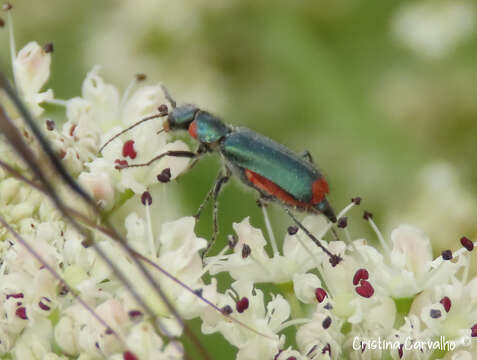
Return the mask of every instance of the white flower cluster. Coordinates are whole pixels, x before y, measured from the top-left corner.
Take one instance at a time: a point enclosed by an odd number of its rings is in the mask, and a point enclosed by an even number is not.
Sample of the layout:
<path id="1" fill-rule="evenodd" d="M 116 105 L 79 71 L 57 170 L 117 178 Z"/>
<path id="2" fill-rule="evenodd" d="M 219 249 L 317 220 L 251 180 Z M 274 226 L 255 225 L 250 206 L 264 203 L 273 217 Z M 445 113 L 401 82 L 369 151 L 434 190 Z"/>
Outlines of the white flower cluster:
<path id="1" fill-rule="evenodd" d="M 124 225 L 127 241 L 134 250 L 175 277 L 178 281 L 166 277 L 151 265 L 148 270 L 184 320 L 201 318 L 203 334 L 220 333 L 237 351 L 236 358 L 240 360 L 268 359 L 275 360 L 319 359 L 378 359 L 386 356 L 395 359 L 471 359 L 477 350 L 471 339 L 477 335 L 477 281 L 468 279 L 469 257 L 475 243 L 464 237 L 460 240 L 464 248 L 455 252 L 446 251 L 434 261 L 429 237 L 410 225 L 400 225 L 386 240 L 377 229 L 369 212 L 364 216 L 376 232 L 382 252 L 363 239 L 351 240 L 345 214 L 361 201 L 357 197 L 339 215 L 338 225 L 345 240 L 326 243 L 331 251 L 342 256 L 344 260 L 333 268 L 325 255 L 302 231 L 290 226 L 281 248 L 270 255 L 265 248 L 266 241 L 261 231 L 253 227 L 247 218 L 234 226 L 236 234 L 218 255 L 201 260 L 200 252 L 208 243 L 194 234 L 195 218 L 188 217 L 162 224 L 160 232 L 151 219 L 151 208 L 155 200 L 153 189 L 174 178 L 188 166 L 187 159 L 164 158 L 147 167 L 120 170 L 123 164 L 142 163 L 170 149 L 183 150 L 188 147 L 181 141 L 168 142 L 167 133 L 157 134 L 162 122 L 146 122 L 114 141 L 100 154 L 98 150 L 113 135 L 139 119 L 155 113 L 164 100 L 159 86 L 144 86 L 132 91 L 138 85 L 134 82 L 121 98 L 116 88 L 103 80 L 96 66 L 84 80 L 81 96 L 66 101 L 55 99 L 51 90 L 40 92 L 49 76 L 51 54 L 36 43 L 29 43 L 13 57 L 15 86 L 36 119 L 44 124 L 45 134 L 63 163 L 115 223 Z M 125 252 L 108 236 L 92 227 L 90 240 L 80 235 L 45 196 L 2 169 L 0 185 L 0 215 L 45 262 L 38 261 L 6 227 L 1 227 L 0 258 L 0 356 L 18 359 L 167 359 L 200 358 L 199 353 L 185 354 L 177 338 L 183 334 L 183 326 L 173 315 L 163 299 L 155 292 Z M 87 243 L 94 241 L 133 282 L 135 290 L 156 315 L 156 322 L 136 302 L 129 289 Z M 66 106 L 66 119 L 61 129 L 43 115 L 43 102 Z M 308 216 L 302 223 L 321 240 L 332 227 L 322 217 Z M 28 178 L 30 173 L 2 139 L 0 157 Z M 22 130 L 27 143 L 40 154 L 40 150 L 14 111 L 9 114 Z M 218 290 L 216 276 L 226 272 L 234 281 L 223 292 Z M 75 197 L 63 195 L 65 203 L 76 208 Z M 443 335 L 449 348 L 435 346 Z M 262 290 L 262 284 L 273 284 L 276 291 Z M 48 266 L 61 275 L 61 281 L 54 277 Z M 134 199 L 124 206 L 124 197 Z M 210 281 L 204 282 L 204 275 L 209 275 Z M 206 349 L 214 359 L 213 349 Z"/>

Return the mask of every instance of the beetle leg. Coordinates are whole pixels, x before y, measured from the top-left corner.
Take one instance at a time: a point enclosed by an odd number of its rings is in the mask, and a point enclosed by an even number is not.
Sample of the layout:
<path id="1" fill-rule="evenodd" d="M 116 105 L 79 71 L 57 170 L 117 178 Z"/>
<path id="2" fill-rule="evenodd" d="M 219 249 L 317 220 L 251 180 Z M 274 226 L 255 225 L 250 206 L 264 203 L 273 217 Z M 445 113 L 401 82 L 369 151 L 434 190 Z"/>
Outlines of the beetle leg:
<path id="1" fill-rule="evenodd" d="M 206 196 L 200 205 L 195 215 L 193 216 L 197 219 L 195 220 L 198 221 L 200 217 L 201 213 L 203 209 L 209 201 L 213 194 L 215 190 L 215 188 L 217 184 L 223 176 L 224 175 L 220 172 L 214 181 L 214 185 L 212 187 L 208 192 Z"/>
<path id="2" fill-rule="evenodd" d="M 301 230 L 303 230 L 308 237 L 319 247 L 328 255 L 330 259 L 329 260 L 331 264 L 333 267 L 340 263 L 343 259 L 338 255 L 333 254 L 322 244 L 320 240 L 319 240 L 297 219 L 295 217 L 292 213 L 288 208 L 284 208 L 285 211 Z"/>
<path id="3" fill-rule="evenodd" d="M 262 209 L 262 211 L 265 223 L 274 255 L 279 254 L 279 253 L 275 238 L 270 222 L 268 215 L 267 209 L 268 203 L 271 200 L 266 197 L 262 195 L 257 201 L 257 205 Z"/>
<path id="4" fill-rule="evenodd" d="M 147 162 L 145 163 L 126 165 L 122 165 L 117 167 L 119 171 L 120 170 L 135 167 L 142 167 L 151 165 L 154 162 L 166 156 L 192 158 L 190 159 L 198 158 L 201 154 L 195 152 L 187 151 L 177 151 L 171 150 L 156 156 Z"/>
<path id="5" fill-rule="evenodd" d="M 174 178 L 177 180 L 182 177 L 182 175 L 187 173 L 190 170 L 197 164 L 201 157 L 201 155 L 202 155 L 209 151 L 209 149 L 203 144 L 199 144 L 199 145 L 195 153 L 196 153 L 197 156 L 189 163 L 185 170 L 184 170 Z"/>
<path id="6" fill-rule="evenodd" d="M 300 154 L 301 156 L 302 157 L 309 161 L 310 163 L 314 165 L 315 164 L 313 158 L 311 154 L 308 150 L 306 150 Z"/>
<path id="7" fill-rule="evenodd" d="M 226 173 L 219 175 L 216 181 L 212 190 L 213 208 L 213 233 L 211 239 L 202 253 L 202 260 L 204 258 L 214 243 L 217 237 L 219 232 L 218 223 L 218 197 L 223 186 L 229 179 L 231 175 L 230 169 L 226 168 Z"/>

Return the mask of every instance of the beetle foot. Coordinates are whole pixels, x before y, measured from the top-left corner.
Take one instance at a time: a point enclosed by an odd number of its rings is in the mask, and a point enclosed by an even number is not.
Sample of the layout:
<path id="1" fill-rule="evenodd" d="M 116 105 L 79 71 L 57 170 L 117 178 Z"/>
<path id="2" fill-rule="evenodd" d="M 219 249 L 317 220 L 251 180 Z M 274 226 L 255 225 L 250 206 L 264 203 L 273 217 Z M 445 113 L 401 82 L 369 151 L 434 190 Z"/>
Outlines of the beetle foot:
<path id="1" fill-rule="evenodd" d="M 337 255 L 331 255 L 329 260 L 331 265 L 333 266 L 331 267 L 335 267 L 337 265 L 343 260 L 341 256 Z"/>

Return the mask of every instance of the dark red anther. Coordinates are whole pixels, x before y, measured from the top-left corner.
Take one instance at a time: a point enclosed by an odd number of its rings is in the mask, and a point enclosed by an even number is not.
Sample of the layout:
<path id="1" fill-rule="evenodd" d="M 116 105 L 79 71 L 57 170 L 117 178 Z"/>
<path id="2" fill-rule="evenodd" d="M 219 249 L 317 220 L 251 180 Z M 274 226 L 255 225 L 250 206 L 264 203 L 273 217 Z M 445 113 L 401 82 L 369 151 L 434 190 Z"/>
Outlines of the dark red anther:
<path id="1" fill-rule="evenodd" d="M 360 205 L 362 198 L 360 197 L 355 197 L 350 200 L 356 205 Z"/>
<path id="2" fill-rule="evenodd" d="M 451 260 L 453 258 L 452 251 L 450 250 L 444 250 L 441 255 L 442 255 L 443 260 Z"/>
<path id="3" fill-rule="evenodd" d="M 298 231 L 299 230 L 297 226 L 289 226 L 287 230 L 289 235 L 295 235 Z"/>
<path id="4" fill-rule="evenodd" d="M 474 249 L 474 245 L 472 241 L 466 237 L 464 235 L 460 240 L 461 243 L 463 247 L 465 247 L 469 252 L 473 250 Z"/>
<path id="5" fill-rule="evenodd" d="M 114 163 L 116 164 L 115 166 L 115 170 L 116 169 L 120 170 L 128 166 L 128 162 L 126 160 L 116 159 Z"/>
<path id="6" fill-rule="evenodd" d="M 372 219 L 373 216 L 372 213 L 369 212 L 365 210 L 363 213 L 363 218 L 366 220 Z"/>
<path id="7" fill-rule="evenodd" d="M 168 106 L 166 104 L 162 104 L 158 107 L 158 111 L 161 113 L 167 113 L 168 111 Z"/>
<path id="8" fill-rule="evenodd" d="M 158 175 L 157 176 L 158 181 L 162 183 L 166 183 L 170 182 L 171 178 L 171 172 L 170 168 L 166 168 L 162 170 L 162 172 Z"/>
<path id="9" fill-rule="evenodd" d="M 140 73 L 139 73 L 135 75 L 136 80 L 139 81 L 143 81 L 147 79 L 147 78 L 146 74 Z"/>
<path id="10" fill-rule="evenodd" d="M 28 319 L 25 307 L 20 307 L 16 309 L 16 316 L 24 320 L 26 320 Z"/>
<path id="11" fill-rule="evenodd" d="M 93 245 L 93 239 L 89 238 L 85 239 L 81 242 L 81 244 L 84 248 L 88 248 Z"/>
<path id="12" fill-rule="evenodd" d="M 242 248 L 242 258 L 246 258 L 250 255 L 252 250 L 251 249 L 249 245 L 245 244 L 244 244 Z"/>
<path id="13" fill-rule="evenodd" d="M 398 353 L 400 360 L 403 356 L 403 344 L 400 344 L 400 346 L 398 350 Z"/>
<path id="14" fill-rule="evenodd" d="M 134 140 L 129 140 L 124 143 L 122 151 L 122 155 L 125 157 L 130 157 L 131 159 L 135 159 L 137 155 L 137 153 L 134 148 Z"/>
<path id="15" fill-rule="evenodd" d="M 2 5 L 2 10 L 4 11 L 8 11 L 12 9 L 13 7 L 10 3 L 6 3 Z"/>
<path id="16" fill-rule="evenodd" d="M 234 249 L 238 242 L 238 239 L 236 235 L 234 234 L 230 235 L 228 235 L 228 245 L 230 249 Z"/>
<path id="17" fill-rule="evenodd" d="M 46 122 L 46 127 L 48 131 L 53 131 L 55 128 L 55 122 L 53 120 L 49 119 L 47 119 Z"/>
<path id="18" fill-rule="evenodd" d="M 49 42 L 51 43 L 46 43 L 43 47 L 44 52 L 47 53 L 52 53 L 54 51 L 54 47 L 53 43 Z"/>
<path id="19" fill-rule="evenodd" d="M 41 309 L 45 311 L 49 311 L 50 310 L 50 306 L 47 305 L 43 302 L 47 302 L 47 303 L 51 302 L 48 298 L 44 297 L 39 301 L 38 305 Z"/>
<path id="20" fill-rule="evenodd" d="M 233 311 L 232 307 L 229 305 L 224 306 L 221 310 L 221 312 L 225 315 L 230 315 Z"/>
<path id="21" fill-rule="evenodd" d="M 471 336 L 473 337 L 477 337 L 477 324 L 474 324 L 471 328 Z"/>
<path id="22" fill-rule="evenodd" d="M 128 312 L 128 315 L 131 320 L 136 321 L 142 318 L 143 317 L 143 313 L 141 311 L 137 310 L 132 310 Z"/>
<path id="23" fill-rule="evenodd" d="M 111 335 L 115 332 L 109 327 L 107 327 L 105 331 L 105 334 L 107 335 Z"/>
<path id="24" fill-rule="evenodd" d="M 346 216 L 342 216 L 344 217 L 339 218 L 337 223 L 337 227 L 340 228 L 346 228 L 347 226 L 348 221 Z"/>
<path id="25" fill-rule="evenodd" d="M 290 357 L 288 357 L 287 360 L 297 360 L 296 357 L 292 356 Z"/>
<path id="26" fill-rule="evenodd" d="M 146 205 L 149 206 L 152 204 L 152 198 L 151 194 L 147 191 L 145 191 L 141 196 L 141 200 L 142 204 L 146 206 Z"/>
<path id="27" fill-rule="evenodd" d="M 13 298 L 17 299 L 20 298 L 24 298 L 24 294 L 22 293 L 16 293 L 12 294 L 8 294 L 6 295 L 6 299 Z"/>
<path id="28" fill-rule="evenodd" d="M 326 354 L 324 353 L 328 352 L 330 357 L 331 357 L 331 347 L 329 343 L 324 347 L 323 346 L 322 353 L 322 354 Z"/>
<path id="29" fill-rule="evenodd" d="M 315 296 L 317 300 L 319 303 L 323 302 L 323 301 L 327 296 L 327 295 L 326 291 L 322 288 L 317 288 L 315 291 Z"/>
<path id="30" fill-rule="evenodd" d="M 58 155 L 58 156 L 60 159 L 64 159 L 66 155 L 66 151 L 65 150 L 61 149 Z"/>
<path id="31" fill-rule="evenodd" d="M 198 297 L 202 297 L 203 293 L 203 288 L 199 288 L 199 289 L 194 290 L 194 295 L 195 293 Z"/>
<path id="32" fill-rule="evenodd" d="M 434 319 L 440 318 L 442 315 L 441 311 L 438 309 L 431 309 L 430 312 L 430 317 Z"/>
<path id="33" fill-rule="evenodd" d="M 239 313 L 243 313 L 244 311 L 248 309 L 249 305 L 249 301 L 247 297 L 242 297 L 236 304 L 236 309 Z"/>
<path id="34" fill-rule="evenodd" d="M 361 296 L 366 298 L 370 298 L 374 293 L 374 289 L 370 283 L 366 280 L 361 280 L 360 285 L 361 286 L 356 287 L 356 292 Z"/>
<path id="35" fill-rule="evenodd" d="M 323 320 L 322 325 L 325 330 L 329 328 L 331 324 L 332 320 L 331 317 L 327 316 L 329 317 L 327 317 Z"/>
<path id="36" fill-rule="evenodd" d="M 75 130 L 77 126 L 78 125 L 74 124 L 70 127 L 69 135 L 73 137 L 74 135 Z"/>
<path id="37" fill-rule="evenodd" d="M 59 290 L 58 294 L 61 296 L 66 296 L 64 295 L 68 294 L 69 290 L 67 286 L 66 285 L 62 285 L 60 289 Z"/>
<path id="38" fill-rule="evenodd" d="M 138 360 L 138 359 L 135 354 L 130 351 L 127 351 L 123 353 L 123 360 Z"/>
<path id="39" fill-rule="evenodd" d="M 440 302 L 443 306 L 446 312 L 449 312 L 452 304 L 450 298 L 446 296 L 441 299 Z"/>
<path id="40" fill-rule="evenodd" d="M 365 280 L 369 279 L 369 274 L 367 270 L 363 268 L 357 270 L 353 278 L 353 285 L 357 286 L 360 282 L 360 280 Z"/>

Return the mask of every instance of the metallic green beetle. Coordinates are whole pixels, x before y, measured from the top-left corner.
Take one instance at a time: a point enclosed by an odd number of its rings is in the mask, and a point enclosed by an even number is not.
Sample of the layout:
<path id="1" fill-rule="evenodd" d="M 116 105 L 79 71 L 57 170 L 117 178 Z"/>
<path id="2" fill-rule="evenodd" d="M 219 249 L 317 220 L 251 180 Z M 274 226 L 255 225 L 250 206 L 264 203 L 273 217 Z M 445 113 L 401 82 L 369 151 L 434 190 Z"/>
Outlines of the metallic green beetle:
<path id="1" fill-rule="evenodd" d="M 338 256 L 331 254 L 312 234 L 307 231 L 288 209 L 289 208 L 316 214 L 322 213 L 333 223 L 337 221 L 336 216 L 326 197 L 329 190 L 327 182 L 314 164 L 308 152 L 298 155 L 282 145 L 264 136 L 246 128 L 227 125 L 218 118 L 194 105 L 188 104 L 176 107 L 175 102 L 165 89 L 164 91 L 173 108 L 170 112 L 166 105 L 161 105 L 159 114 L 153 117 L 167 117 L 163 127 L 164 131 L 172 131 L 185 130 L 200 143 L 197 152 L 181 151 L 169 151 L 157 156 L 146 163 L 118 166 L 119 170 L 132 167 L 147 166 L 153 162 L 165 156 L 186 157 L 195 159 L 194 164 L 203 154 L 211 152 L 218 152 L 224 161 L 226 172 L 220 174 L 206 200 L 212 196 L 214 201 L 214 233 L 207 249 L 211 246 L 217 235 L 217 199 L 223 184 L 227 182 L 231 175 L 235 175 L 245 184 L 257 190 L 260 194 L 260 200 L 264 202 L 277 202 L 285 207 L 287 213 L 308 236 L 330 256 L 330 262 L 335 265 L 342 259 Z M 196 217 L 198 217 L 204 204 L 202 204 Z M 107 141 L 109 142 L 124 132 Z M 152 116 L 141 121 L 149 120 Z"/>

